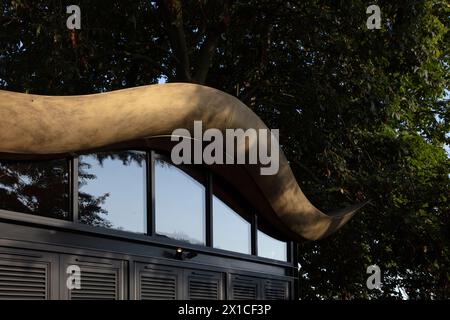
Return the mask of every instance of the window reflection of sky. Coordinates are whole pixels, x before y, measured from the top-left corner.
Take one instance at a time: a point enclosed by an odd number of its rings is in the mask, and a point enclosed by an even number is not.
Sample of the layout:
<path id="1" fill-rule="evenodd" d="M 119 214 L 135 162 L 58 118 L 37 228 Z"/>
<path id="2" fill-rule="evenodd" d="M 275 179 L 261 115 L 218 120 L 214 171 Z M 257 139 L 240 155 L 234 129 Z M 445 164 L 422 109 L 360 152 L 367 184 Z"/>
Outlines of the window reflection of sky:
<path id="1" fill-rule="evenodd" d="M 213 244 L 215 248 L 223 249 L 247 254 L 251 254 L 251 225 L 246 220 L 236 213 L 214 195 L 213 202 Z"/>
<path id="2" fill-rule="evenodd" d="M 164 235 L 174 239 L 186 241 L 195 244 L 205 244 L 205 187 L 188 175 L 179 169 L 165 162 L 160 161 L 156 161 L 155 166 L 155 194 L 156 230 L 157 234 Z"/>
<path id="3" fill-rule="evenodd" d="M 107 211 L 107 214 L 101 214 L 101 217 L 107 220 L 111 223 L 113 228 L 128 231 L 140 233 L 145 233 L 146 229 L 146 194 L 145 162 L 139 164 L 135 161 L 131 161 L 125 164 L 119 159 L 114 159 L 107 158 L 100 164 L 96 157 L 87 155 L 89 156 L 80 156 L 79 163 L 87 163 L 91 168 L 83 167 L 83 169 L 86 173 L 95 175 L 96 179 L 88 179 L 86 184 L 80 186 L 80 192 L 88 193 L 98 198 L 108 192 L 109 195 L 101 206 Z"/>
<path id="4" fill-rule="evenodd" d="M 287 243 L 273 238 L 260 231 L 259 230 L 257 234 L 258 240 L 258 256 L 283 261 L 287 261 Z"/>

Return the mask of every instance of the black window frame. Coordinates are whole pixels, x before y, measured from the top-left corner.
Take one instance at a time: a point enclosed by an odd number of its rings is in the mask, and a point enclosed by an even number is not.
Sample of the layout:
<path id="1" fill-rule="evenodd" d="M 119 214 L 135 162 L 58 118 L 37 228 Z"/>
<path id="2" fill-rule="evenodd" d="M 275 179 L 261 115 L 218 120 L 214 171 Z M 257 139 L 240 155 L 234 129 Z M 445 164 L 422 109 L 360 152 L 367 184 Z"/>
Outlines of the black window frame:
<path id="1" fill-rule="evenodd" d="M 156 244 L 178 248 L 260 262 L 288 267 L 292 267 L 295 262 L 296 246 L 294 242 L 285 238 L 277 233 L 264 228 L 264 233 L 287 243 L 287 261 L 276 260 L 258 256 L 257 241 L 257 233 L 260 229 L 258 220 L 261 219 L 250 205 L 228 186 L 224 189 L 232 193 L 232 197 L 236 197 L 236 203 L 246 212 L 242 215 L 242 210 L 236 210 L 238 214 L 251 224 L 251 254 L 246 254 L 213 247 L 213 209 L 214 183 L 219 180 L 222 184 L 224 180 L 215 174 L 204 165 L 175 165 L 171 160 L 166 151 L 145 148 L 134 148 L 125 150 L 141 151 L 146 153 L 146 208 L 146 230 L 144 234 L 98 226 L 90 226 L 79 222 L 78 199 L 78 172 L 79 156 L 101 152 L 117 152 L 124 151 L 124 149 L 104 149 L 80 153 L 74 153 L 69 156 L 54 158 L 68 160 L 69 188 L 69 219 L 67 220 L 0 209 L 0 219 L 9 220 L 29 224 L 34 224 L 101 235 L 109 237 L 117 237 L 122 239 Z M 186 168 L 193 166 L 200 172 L 205 175 L 205 182 L 200 182 L 205 185 L 205 245 L 193 244 L 156 235 L 155 214 L 155 162 L 158 158 L 163 160 L 192 176 Z M 236 206 L 230 206 L 234 211 Z M 53 160 L 52 157 L 46 160 Z"/>

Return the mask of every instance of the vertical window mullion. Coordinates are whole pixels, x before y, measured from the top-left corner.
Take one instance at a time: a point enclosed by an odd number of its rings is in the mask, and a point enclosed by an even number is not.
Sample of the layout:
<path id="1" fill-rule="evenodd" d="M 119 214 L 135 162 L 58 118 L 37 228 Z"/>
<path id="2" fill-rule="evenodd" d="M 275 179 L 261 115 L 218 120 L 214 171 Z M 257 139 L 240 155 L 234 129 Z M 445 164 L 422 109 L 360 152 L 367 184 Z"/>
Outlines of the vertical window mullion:
<path id="1" fill-rule="evenodd" d="M 300 284 L 299 286 L 300 280 L 300 272 L 298 268 L 298 254 L 299 246 L 297 242 L 291 241 L 292 245 L 292 252 L 291 257 L 293 266 L 294 282 L 293 291 L 294 289 L 294 299 L 298 299 L 300 295 Z"/>
<path id="2" fill-rule="evenodd" d="M 146 231 L 147 235 L 153 236 L 156 234 L 155 215 L 155 156 L 154 151 L 150 150 L 152 151 L 147 152 L 147 159 L 146 163 L 147 167 L 147 195 L 149 195 L 147 198 L 147 229 Z"/>
<path id="3" fill-rule="evenodd" d="M 294 245 L 293 241 L 288 241 L 287 244 L 286 248 L 287 250 L 287 255 L 286 255 L 288 263 L 289 262 L 294 263 Z"/>
<path id="4" fill-rule="evenodd" d="M 75 156 L 71 159 L 70 164 L 70 208 L 71 212 L 72 222 L 77 223 L 79 222 L 79 213 L 78 184 L 79 174 L 78 170 L 79 164 L 79 160 L 78 156 Z"/>
<path id="5" fill-rule="evenodd" d="M 258 219 L 256 214 L 254 214 L 252 215 L 251 228 L 251 254 L 253 255 L 257 255 L 258 251 L 257 245 L 257 241 Z"/>
<path id="6" fill-rule="evenodd" d="M 206 219 L 205 223 L 206 229 L 206 246 L 209 247 L 213 247 L 213 179 L 212 175 L 209 171 L 207 174 L 206 181 L 206 190 L 205 194 L 206 198 L 205 201 L 206 211 L 205 209 Z"/>

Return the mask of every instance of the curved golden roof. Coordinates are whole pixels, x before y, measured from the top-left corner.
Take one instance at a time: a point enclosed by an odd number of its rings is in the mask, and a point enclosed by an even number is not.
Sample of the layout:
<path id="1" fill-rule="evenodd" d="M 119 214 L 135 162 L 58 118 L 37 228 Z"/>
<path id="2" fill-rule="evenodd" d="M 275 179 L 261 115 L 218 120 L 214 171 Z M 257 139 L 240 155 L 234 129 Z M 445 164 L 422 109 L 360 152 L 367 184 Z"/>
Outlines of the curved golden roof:
<path id="1" fill-rule="evenodd" d="M 268 129 L 261 119 L 238 99 L 219 90 L 199 85 L 180 83 L 153 85 L 104 93 L 80 96 L 44 96 L 0 91 L 0 153 L 4 156 L 8 154 L 35 156 L 65 154 L 98 149 L 114 145 L 121 145 L 121 147 L 153 146 L 158 137 L 169 137 L 174 129 L 181 128 L 192 129 L 194 120 L 203 120 L 203 129 L 216 128 L 223 130 L 228 128 L 257 129 Z M 314 240 L 322 238 L 334 232 L 343 226 L 362 205 L 353 206 L 330 216 L 318 210 L 305 196 L 296 180 L 282 151 L 277 175 L 260 175 L 259 170 L 246 165 L 224 166 L 218 169 L 241 192 L 255 205 L 262 210 L 262 214 L 276 227 L 292 238 Z"/>

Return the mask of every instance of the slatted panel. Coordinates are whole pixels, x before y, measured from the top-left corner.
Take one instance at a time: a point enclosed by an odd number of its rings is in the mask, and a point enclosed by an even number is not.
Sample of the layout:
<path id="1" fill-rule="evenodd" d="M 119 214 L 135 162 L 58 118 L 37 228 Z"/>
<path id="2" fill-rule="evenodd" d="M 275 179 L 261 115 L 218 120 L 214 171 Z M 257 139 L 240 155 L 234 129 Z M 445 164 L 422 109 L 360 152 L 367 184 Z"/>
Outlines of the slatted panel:
<path id="1" fill-rule="evenodd" d="M 0 260 L 0 299 L 3 300 L 16 299 L 39 300 L 48 299 L 48 266 L 45 264 L 38 264 L 31 262 L 29 264 L 20 262 Z"/>
<path id="2" fill-rule="evenodd" d="M 222 282 L 221 275 L 217 273 L 211 273 L 191 271 L 187 273 L 188 291 L 188 299 L 193 300 L 218 300 L 222 298 L 221 290 L 222 286 Z"/>
<path id="3" fill-rule="evenodd" d="M 231 276 L 231 299 L 236 300 L 254 300 L 258 298 L 258 293 L 259 283 L 258 279 L 254 278 L 237 276 Z"/>
<path id="4" fill-rule="evenodd" d="M 126 298 L 124 289 L 125 285 L 125 272 L 126 268 L 125 263 L 121 260 L 107 259 L 92 257 L 64 255 L 62 258 L 63 262 L 61 272 L 62 277 L 61 282 L 62 298 L 72 300 L 120 300 Z M 72 265 L 80 267 L 81 277 L 80 289 L 75 289 L 69 290 L 66 285 L 67 275 L 67 267 Z"/>
<path id="5" fill-rule="evenodd" d="M 74 289 L 70 291 L 70 300 L 114 300 L 119 299 L 118 289 L 117 285 L 118 281 L 118 276 L 116 271 L 112 270 L 108 272 L 108 270 L 95 271 L 93 270 L 87 270 L 82 267 L 81 270 L 81 289 Z"/>
<path id="6" fill-rule="evenodd" d="M 141 300 L 176 300 L 176 277 L 161 277 L 142 274 L 141 277 Z"/>
<path id="7" fill-rule="evenodd" d="M 289 294 L 289 283 L 285 281 L 267 280 L 266 279 L 264 286 L 264 299 L 269 300 L 287 300 L 289 297 L 288 292 Z"/>
<path id="8" fill-rule="evenodd" d="M 137 284 L 138 294 L 138 299 L 145 300 L 174 300 L 179 298 L 178 285 L 178 280 L 180 275 L 179 271 L 175 268 L 141 264 L 137 263 L 137 268 L 138 280 Z"/>

